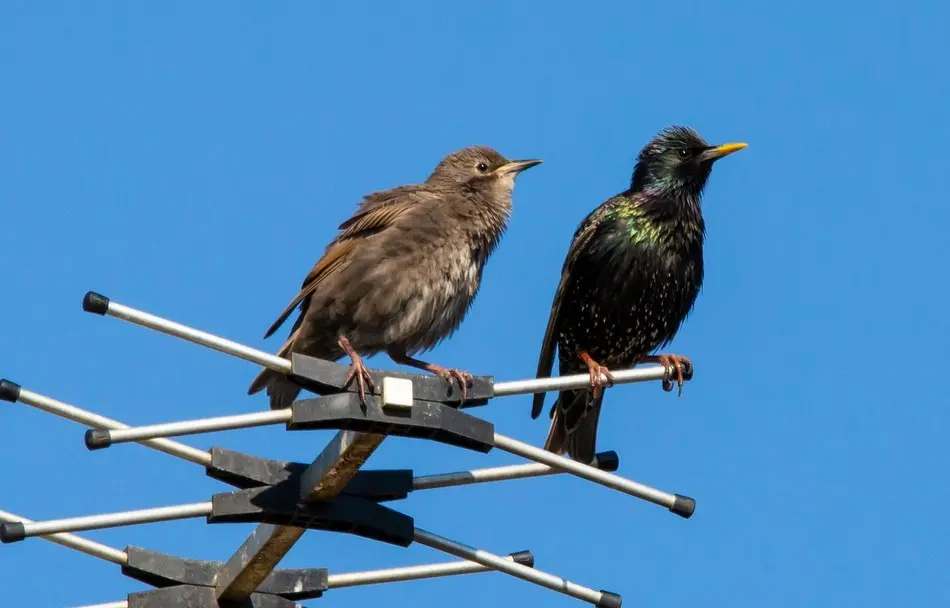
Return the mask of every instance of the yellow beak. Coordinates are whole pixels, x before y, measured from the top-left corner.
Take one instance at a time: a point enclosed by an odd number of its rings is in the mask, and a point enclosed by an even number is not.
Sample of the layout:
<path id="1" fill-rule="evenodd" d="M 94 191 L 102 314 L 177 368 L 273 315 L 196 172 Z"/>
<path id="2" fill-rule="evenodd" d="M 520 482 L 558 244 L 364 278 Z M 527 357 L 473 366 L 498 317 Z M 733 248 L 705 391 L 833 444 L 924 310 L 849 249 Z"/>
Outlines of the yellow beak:
<path id="1" fill-rule="evenodd" d="M 704 160 L 711 161 L 717 160 L 747 147 L 749 145 L 745 143 L 727 143 L 707 150 L 704 155 Z"/>

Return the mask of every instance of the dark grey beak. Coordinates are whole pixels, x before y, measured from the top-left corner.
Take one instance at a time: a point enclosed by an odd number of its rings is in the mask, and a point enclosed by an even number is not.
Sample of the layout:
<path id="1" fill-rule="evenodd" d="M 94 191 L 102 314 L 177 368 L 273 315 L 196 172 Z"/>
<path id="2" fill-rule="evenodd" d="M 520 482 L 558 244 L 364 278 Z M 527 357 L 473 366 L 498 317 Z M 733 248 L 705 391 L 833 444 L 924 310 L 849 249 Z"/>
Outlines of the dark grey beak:
<path id="1" fill-rule="evenodd" d="M 528 160 L 521 160 L 511 161 L 497 168 L 495 173 L 499 174 L 516 173 L 516 174 L 542 163 L 543 161 L 539 159 L 530 159 Z"/>

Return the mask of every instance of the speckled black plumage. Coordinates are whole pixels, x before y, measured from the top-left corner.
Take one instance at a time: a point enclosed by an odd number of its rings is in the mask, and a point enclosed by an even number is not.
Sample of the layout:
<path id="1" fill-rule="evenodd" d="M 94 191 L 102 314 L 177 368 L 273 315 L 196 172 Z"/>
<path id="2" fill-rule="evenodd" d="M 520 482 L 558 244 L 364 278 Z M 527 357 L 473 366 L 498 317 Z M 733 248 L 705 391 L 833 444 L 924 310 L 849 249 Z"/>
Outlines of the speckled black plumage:
<path id="1" fill-rule="evenodd" d="M 575 233 L 562 270 L 544 338 L 538 368 L 538 377 L 549 376 L 557 347 L 560 376 L 591 372 L 592 382 L 590 388 L 562 391 L 551 410 L 552 425 L 544 448 L 557 453 L 567 452 L 572 459 L 589 463 L 596 451 L 596 434 L 604 392 L 593 380 L 609 369 L 628 368 L 647 360 L 659 360 L 650 353 L 669 344 L 693 307 L 703 282 L 703 248 L 705 226 L 701 210 L 702 192 L 714 161 L 745 146 L 741 143 L 710 147 L 694 130 L 684 127 L 670 127 L 656 136 L 640 151 L 629 189 L 607 200 L 584 219 Z M 531 417 L 541 414 L 544 393 L 535 395 Z"/>

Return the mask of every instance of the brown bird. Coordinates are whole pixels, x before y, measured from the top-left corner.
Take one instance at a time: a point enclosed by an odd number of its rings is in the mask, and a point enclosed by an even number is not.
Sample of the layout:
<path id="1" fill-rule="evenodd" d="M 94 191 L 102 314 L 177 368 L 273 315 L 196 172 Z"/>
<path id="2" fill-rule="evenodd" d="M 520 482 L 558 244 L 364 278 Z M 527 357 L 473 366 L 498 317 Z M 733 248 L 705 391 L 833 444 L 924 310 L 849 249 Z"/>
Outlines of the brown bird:
<path id="1" fill-rule="evenodd" d="M 489 147 L 471 146 L 447 155 L 423 183 L 402 186 L 366 195 L 353 216 L 338 227 L 340 231 L 305 279 L 298 293 L 264 336 L 272 335 L 299 305 L 300 312 L 288 339 L 277 354 L 286 357 L 292 352 L 334 361 L 346 355 L 352 361 L 347 383 L 356 380 L 362 401 L 367 390 L 376 388 L 361 359 L 384 351 L 396 363 L 426 370 L 449 380 L 458 380 L 463 401 L 472 382 L 471 373 L 415 359 L 412 355 L 429 350 L 458 330 L 479 289 L 484 266 L 503 235 L 512 209 L 512 193 L 516 176 L 542 160 L 511 161 Z M 253 380 L 247 394 L 255 394 L 266 387 L 272 409 L 289 407 L 301 389 L 283 374 L 265 369 Z"/>

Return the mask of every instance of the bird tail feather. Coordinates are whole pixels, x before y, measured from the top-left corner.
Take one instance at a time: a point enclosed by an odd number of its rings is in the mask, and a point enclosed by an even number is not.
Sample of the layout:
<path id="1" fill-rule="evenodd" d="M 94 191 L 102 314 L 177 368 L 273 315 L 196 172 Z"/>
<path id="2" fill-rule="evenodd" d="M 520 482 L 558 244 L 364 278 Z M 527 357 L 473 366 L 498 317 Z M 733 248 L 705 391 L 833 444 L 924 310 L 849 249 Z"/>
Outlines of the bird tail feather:
<path id="1" fill-rule="evenodd" d="M 566 452 L 571 459 L 586 464 L 593 461 L 596 451 L 596 441 L 599 416 L 604 396 L 603 392 L 595 399 L 589 390 L 562 391 L 551 410 L 552 422 L 544 449 L 559 454 Z"/>
<path id="2" fill-rule="evenodd" d="M 561 455 L 566 451 L 566 434 L 562 420 L 563 416 L 558 408 L 559 400 L 557 400 L 552 408 L 552 420 L 547 438 L 544 445 L 545 450 Z"/>
<path id="3" fill-rule="evenodd" d="M 301 391 L 301 387 L 294 383 L 285 374 L 266 368 L 255 377 L 248 389 L 248 395 L 252 395 L 266 388 L 266 393 L 270 398 L 270 409 L 283 409 L 289 407 Z M 287 357 L 290 353 L 297 336 L 296 330 L 276 354 L 281 357 Z"/>

